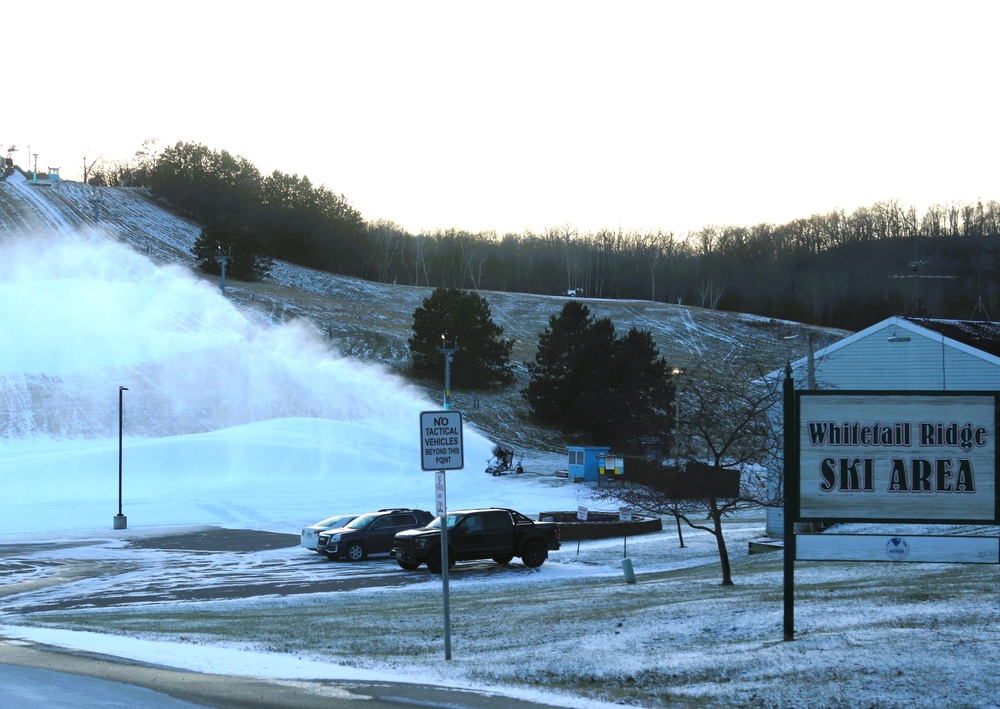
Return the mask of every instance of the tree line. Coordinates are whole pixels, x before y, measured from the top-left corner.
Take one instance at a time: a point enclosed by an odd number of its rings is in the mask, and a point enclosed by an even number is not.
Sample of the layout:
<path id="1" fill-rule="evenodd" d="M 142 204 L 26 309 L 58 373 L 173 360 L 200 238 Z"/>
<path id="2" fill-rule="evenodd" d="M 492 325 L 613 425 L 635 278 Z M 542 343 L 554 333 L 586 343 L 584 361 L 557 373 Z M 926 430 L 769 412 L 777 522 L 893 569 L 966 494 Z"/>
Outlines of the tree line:
<path id="1" fill-rule="evenodd" d="M 226 217 L 225 228 L 239 239 L 250 239 L 261 256 L 381 282 L 436 287 L 549 294 L 575 293 L 598 298 L 637 299 L 686 304 L 856 330 L 891 315 L 969 318 L 1000 313 L 1000 203 L 933 205 L 922 213 L 891 200 L 849 211 L 840 208 L 779 224 L 763 223 L 751 226 L 708 226 L 681 236 L 670 231 L 578 230 L 567 224 L 536 233 L 471 232 L 452 228 L 412 234 L 391 221 L 363 219 L 344 196 L 301 177 L 276 171 L 265 177 L 246 159 L 197 144 L 180 143 L 164 150 L 149 140 L 130 162 L 90 167 L 88 180 L 95 184 L 128 184 L 148 187 L 159 197 L 207 226 Z M 219 269 L 215 259 L 202 259 L 219 238 L 209 235 L 199 258 L 206 270 Z"/>

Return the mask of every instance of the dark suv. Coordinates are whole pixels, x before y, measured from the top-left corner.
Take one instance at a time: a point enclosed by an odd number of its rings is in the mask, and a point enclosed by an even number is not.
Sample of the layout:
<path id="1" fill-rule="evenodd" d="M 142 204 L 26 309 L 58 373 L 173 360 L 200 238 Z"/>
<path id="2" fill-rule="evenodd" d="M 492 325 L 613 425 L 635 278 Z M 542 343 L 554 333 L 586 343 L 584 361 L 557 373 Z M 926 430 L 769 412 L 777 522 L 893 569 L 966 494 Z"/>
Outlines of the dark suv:
<path id="1" fill-rule="evenodd" d="M 388 553 L 392 547 L 395 536 L 398 532 L 425 526 L 434 518 L 428 511 L 405 508 L 390 508 L 362 514 L 343 527 L 324 531 L 318 536 L 317 550 L 331 559 L 346 559 L 352 561 L 358 561 L 366 558 L 370 554 Z"/>

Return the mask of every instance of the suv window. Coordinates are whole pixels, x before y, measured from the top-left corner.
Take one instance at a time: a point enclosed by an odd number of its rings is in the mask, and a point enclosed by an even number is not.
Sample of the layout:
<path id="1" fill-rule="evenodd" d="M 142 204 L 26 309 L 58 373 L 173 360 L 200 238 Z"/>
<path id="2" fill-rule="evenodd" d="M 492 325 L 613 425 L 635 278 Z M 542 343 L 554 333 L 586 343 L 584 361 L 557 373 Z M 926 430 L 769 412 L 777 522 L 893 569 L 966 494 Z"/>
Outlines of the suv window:
<path id="1" fill-rule="evenodd" d="M 373 530 L 385 529 L 392 525 L 392 517 L 387 515 L 378 519 L 372 523 L 370 529 Z"/>
<path id="2" fill-rule="evenodd" d="M 398 514 L 392 515 L 391 522 L 392 526 L 398 527 L 403 526 L 414 526 L 419 524 L 414 514 L 409 513 L 407 514 Z"/>
<path id="3" fill-rule="evenodd" d="M 348 523 L 346 526 L 352 529 L 364 529 L 370 525 L 379 516 L 372 514 L 365 514 Z"/>

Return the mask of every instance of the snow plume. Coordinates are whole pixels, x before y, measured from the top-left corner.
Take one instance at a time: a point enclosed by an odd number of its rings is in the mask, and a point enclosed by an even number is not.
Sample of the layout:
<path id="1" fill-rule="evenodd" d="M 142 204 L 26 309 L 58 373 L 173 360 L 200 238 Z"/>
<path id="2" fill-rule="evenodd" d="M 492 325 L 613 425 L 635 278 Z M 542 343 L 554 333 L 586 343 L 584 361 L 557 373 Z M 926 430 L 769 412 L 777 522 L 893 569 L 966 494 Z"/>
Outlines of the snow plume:
<path id="1" fill-rule="evenodd" d="M 126 436 L 143 437 L 190 434 L 285 417 L 317 418 L 369 424 L 399 420 L 410 423 L 416 432 L 419 410 L 433 408 L 402 380 L 382 368 L 336 356 L 307 322 L 263 326 L 248 319 L 210 283 L 177 266 L 159 266 L 117 242 L 60 236 L 44 241 L 17 238 L 0 245 L 0 288 L 5 336 L 0 342 L 1 438 L 108 438 L 117 435 L 118 386 L 125 386 Z"/>

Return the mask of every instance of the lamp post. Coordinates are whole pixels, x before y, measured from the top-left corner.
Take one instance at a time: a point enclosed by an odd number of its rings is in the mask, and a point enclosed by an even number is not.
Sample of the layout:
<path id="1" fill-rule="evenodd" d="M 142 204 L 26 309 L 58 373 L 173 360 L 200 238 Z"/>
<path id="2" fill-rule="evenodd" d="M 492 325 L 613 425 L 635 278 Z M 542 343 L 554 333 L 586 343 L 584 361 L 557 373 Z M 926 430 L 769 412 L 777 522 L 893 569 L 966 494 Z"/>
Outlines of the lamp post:
<path id="1" fill-rule="evenodd" d="M 218 247 L 217 259 L 219 262 L 221 267 L 220 284 L 220 290 L 225 297 L 225 288 L 226 268 L 232 257 L 227 254 L 223 254 L 221 244 Z"/>
<path id="2" fill-rule="evenodd" d="M 119 390 L 119 445 L 118 468 L 118 514 L 114 517 L 113 524 L 113 529 L 127 529 L 127 518 L 123 515 L 122 508 L 122 432 L 123 410 L 123 391 L 129 390 L 125 387 L 120 385 Z"/>
<path id="3" fill-rule="evenodd" d="M 681 375 L 687 371 L 682 367 L 675 366 L 671 370 L 671 375 L 675 377 L 675 389 L 674 393 L 675 399 L 674 452 L 674 465 L 675 475 L 680 475 L 680 459 L 681 447 L 679 431 L 680 427 L 680 396 L 679 387 Z M 679 514 L 675 515 L 677 527 L 680 548 L 685 548 Z"/>
<path id="4" fill-rule="evenodd" d="M 443 406 L 444 410 L 450 410 L 450 368 L 454 353 L 458 351 L 457 342 L 453 341 L 449 343 L 445 334 L 441 334 L 442 345 L 439 351 L 443 354 L 445 363 L 445 384 Z"/>

